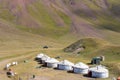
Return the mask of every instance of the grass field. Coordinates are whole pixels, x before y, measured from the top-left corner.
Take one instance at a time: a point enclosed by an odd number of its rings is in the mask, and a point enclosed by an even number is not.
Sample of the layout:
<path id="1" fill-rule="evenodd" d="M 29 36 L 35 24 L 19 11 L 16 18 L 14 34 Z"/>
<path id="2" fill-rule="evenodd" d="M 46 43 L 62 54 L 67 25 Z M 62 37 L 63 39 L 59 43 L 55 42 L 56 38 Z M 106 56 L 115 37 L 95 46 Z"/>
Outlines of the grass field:
<path id="1" fill-rule="evenodd" d="M 0 0 L 0 80 L 12 80 L 8 78 L 7 77 L 4 70 L 3 69 L 6 64 L 13 61 L 17 61 L 20 63 L 16 66 L 11 67 L 14 71 L 18 73 L 19 76 L 23 78 L 23 80 L 26 80 L 34 74 L 36 75 L 37 80 L 41 79 L 42 80 L 78 80 L 109 80 L 113 77 L 117 77 L 120 76 L 120 30 L 119 7 L 120 9 L 119 3 L 120 5 L 119 0 L 33 0 L 13 0 L 13 2 L 12 2 L 8 0 Z M 35 56 L 40 52 L 44 53 L 50 56 L 51 57 L 61 56 L 62 57 L 59 61 L 66 59 L 67 59 L 74 63 L 80 62 L 89 63 L 91 62 L 91 58 L 98 56 L 104 55 L 105 57 L 105 61 L 101 63 L 106 66 L 110 71 L 110 77 L 107 79 L 91 79 L 79 74 L 68 73 L 65 71 L 61 71 L 48 68 L 38 69 L 34 68 L 39 65 L 38 63 L 34 61 Z M 78 41 L 77 45 L 79 45 L 79 41 L 77 40 L 80 40 L 85 47 L 86 45 L 86 49 L 78 54 L 74 54 L 73 52 L 64 52 L 63 49 L 77 41 Z M 43 49 L 43 46 L 48 46 L 49 48 L 47 49 Z M 28 60 L 28 62 L 24 64 L 24 60 Z M 103 39 L 96 39 L 99 38 L 98 37 Z M 93 38 L 93 37 L 97 37 L 97 38 Z M 15 80 L 14 77 L 13 80 Z"/>
<path id="2" fill-rule="evenodd" d="M 37 80 L 41 79 L 42 80 L 56 80 L 56 77 L 59 80 L 64 80 L 64 79 L 68 80 L 72 79 L 77 80 L 81 79 L 84 80 L 89 80 L 87 79 L 94 80 L 108 80 L 111 78 L 107 79 L 92 79 L 85 77 L 82 76 L 84 75 L 69 73 L 65 71 L 55 70 L 50 68 L 46 68 L 44 67 L 40 69 L 35 68 L 38 66 L 40 66 L 40 64 L 38 64 L 38 63 L 34 61 L 34 59 L 37 53 L 38 54 L 40 52 L 42 52 L 50 56 L 51 57 L 61 56 L 62 58 L 58 61 L 66 59 L 70 60 L 70 61 L 75 63 L 80 61 L 85 63 L 89 63 L 90 59 L 85 58 L 82 56 L 77 55 L 75 54 L 65 53 L 60 49 L 49 49 L 47 50 L 36 50 L 31 54 L 24 56 L 19 57 L 17 58 L 18 57 L 9 60 L 8 62 L 17 61 L 20 63 L 16 66 L 11 67 L 11 69 L 17 73 L 19 77 L 20 76 L 23 80 L 28 80 L 28 78 L 31 78 L 34 73 L 38 79 L 35 79 Z M 4 78 L 2 79 L 8 80 L 4 74 L 2 74 L 2 78 L 0 79 Z M 25 60 L 29 61 L 26 63 L 24 63 L 24 59 Z M 14 78 L 12 79 L 14 80 Z M 2 67 L 1 68 L 2 70 Z"/>
<path id="3" fill-rule="evenodd" d="M 51 57 L 61 56 L 62 57 L 61 60 L 67 59 L 74 63 L 80 62 L 89 63 L 90 63 L 92 57 L 103 55 L 105 55 L 106 59 L 104 63 L 101 63 L 109 68 L 110 72 L 110 78 L 108 79 L 97 79 L 100 80 L 108 80 L 112 77 L 114 76 L 118 76 L 120 73 L 118 70 L 119 70 L 119 60 L 120 62 L 119 55 L 119 46 L 116 46 L 103 40 L 95 39 L 96 38 L 91 39 L 94 41 L 89 40 L 89 37 L 87 41 L 86 37 L 83 41 L 86 46 L 88 46 L 88 48 L 87 50 L 82 52 L 82 54 L 76 54 L 63 52 L 63 48 L 64 48 L 75 42 L 81 38 L 78 38 L 72 34 L 68 34 L 60 37 L 56 39 L 53 39 L 46 37 L 22 31 L 13 27 L 13 28 L 8 27 L 10 26 L 5 26 L 7 27 L 3 27 L 0 29 L 2 34 L 0 37 L 0 67 L 0 75 L 1 73 L 0 79 L 5 80 L 10 80 L 6 75 L 3 69 L 5 65 L 6 64 L 13 61 L 18 61 L 19 63 L 19 65 L 17 66 L 11 67 L 14 71 L 18 73 L 21 77 L 26 78 L 23 80 L 26 80 L 27 77 L 25 76 L 30 76 L 30 78 L 33 73 L 38 76 L 37 77 L 37 78 L 41 78 L 44 80 L 56 80 L 56 77 L 55 77 L 51 74 L 58 75 L 58 80 L 65 80 L 63 79 L 70 80 L 71 78 L 75 78 L 73 79 L 78 80 L 82 78 L 82 80 L 88 80 L 88 78 L 84 77 L 81 75 L 70 73 L 65 72 L 67 71 L 63 71 L 55 70 L 47 68 L 41 69 L 39 70 L 34 67 L 39 66 L 34 60 L 35 56 L 39 53 L 42 52 L 50 56 Z M 50 47 L 49 48 L 48 50 L 44 50 L 42 47 L 46 45 Z M 24 60 L 28 60 L 28 63 L 23 63 Z M 104 47 L 105 43 L 109 45 Z M 7 30 L 4 30 L 4 28 L 7 28 Z M 96 46 L 98 47 L 96 51 Z M 4 22 L 8 24 L 10 23 Z M 119 42 L 119 38 L 118 41 L 116 42 Z M 111 65 L 116 64 L 113 66 Z M 114 40 L 113 40 L 114 42 L 116 41 Z M 4 38 L 2 37 L 5 36 Z M 116 33 L 115 34 L 116 36 Z M 44 72 L 46 73 L 43 73 Z M 24 75 L 25 74 L 27 75 Z M 69 77 L 66 77 L 67 76 Z"/>
<path id="4" fill-rule="evenodd" d="M 17 73 L 23 80 L 28 80 L 28 78 L 31 78 L 34 73 L 36 76 L 36 80 L 40 80 L 38 79 L 45 80 L 56 80 L 56 77 L 59 80 L 65 80 L 63 79 L 70 80 L 72 79 L 77 80 L 89 80 L 87 79 L 94 80 L 109 80 L 113 77 L 117 77 L 120 74 L 118 70 L 119 70 L 119 62 L 120 60 L 118 54 L 115 52 L 114 52 L 115 54 L 112 53 L 111 50 L 119 51 L 119 47 L 115 46 L 110 46 L 112 47 L 108 47 L 100 49 L 98 51 L 96 50 L 90 53 L 89 52 L 82 54 L 76 54 L 63 52 L 63 48 L 59 47 L 54 47 L 47 49 L 42 49 L 42 47 L 38 48 L 29 48 L 31 49 L 26 48 L 19 50 L 13 50 L 13 49 L 5 51 L 1 51 L 0 54 L 1 55 L 0 60 L 0 64 L 2 64 L 0 68 L 0 71 L 4 73 L 1 74 L 0 78 L 3 80 L 9 80 L 5 74 L 4 70 L 3 72 L 3 68 L 5 65 L 5 64 L 13 61 L 17 61 L 20 63 L 16 66 L 11 67 L 11 69 Z M 40 69 L 37 69 L 36 67 L 41 65 L 34 61 L 35 56 L 40 52 L 44 53 L 51 57 L 61 56 L 61 59 L 57 59 L 60 61 L 65 59 L 69 60 L 74 63 L 75 63 L 79 62 L 90 63 L 92 57 L 101 55 L 101 51 L 103 56 L 104 54 L 106 58 L 105 60 L 102 64 L 107 66 L 110 71 L 110 77 L 107 79 L 92 79 L 82 76 L 84 75 L 78 74 L 69 73 L 65 71 L 55 70 L 50 68 L 46 68 L 44 67 Z M 24 59 L 25 60 L 29 61 L 26 63 L 24 63 Z M 17 76 L 15 79 L 13 77 L 12 80 L 16 80 Z M 61 46 L 64 47 L 69 44 L 65 44 L 67 45 Z M 113 57 L 117 59 L 115 59 L 111 58 Z M 91 45 L 90 43 L 89 46 Z M 115 64 L 114 66 L 112 65 Z M 106 49 L 107 48 L 109 49 Z"/>

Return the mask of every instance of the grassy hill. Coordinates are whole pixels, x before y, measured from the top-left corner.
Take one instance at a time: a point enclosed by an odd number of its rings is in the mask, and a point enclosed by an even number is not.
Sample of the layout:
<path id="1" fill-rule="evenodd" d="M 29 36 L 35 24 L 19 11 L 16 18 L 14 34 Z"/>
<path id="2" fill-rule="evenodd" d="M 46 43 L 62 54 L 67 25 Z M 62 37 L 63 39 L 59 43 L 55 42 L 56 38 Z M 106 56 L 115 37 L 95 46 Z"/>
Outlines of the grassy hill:
<path id="1" fill-rule="evenodd" d="M 83 48 L 83 51 L 87 51 L 89 54 L 90 52 L 95 50 L 95 51 L 109 44 L 108 42 L 101 39 L 93 38 L 84 38 L 82 39 L 81 39 L 67 47 L 67 48 L 64 49 L 65 52 L 73 52 L 80 48 Z M 78 53 L 80 53 L 79 51 Z"/>
<path id="2" fill-rule="evenodd" d="M 88 58 L 92 58 L 92 57 L 104 55 L 106 58 L 106 60 L 107 62 L 112 61 L 110 62 L 119 61 L 120 59 L 119 60 L 120 49 L 119 51 L 120 46 L 113 45 L 105 41 L 100 39 L 90 38 L 83 38 L 85 39 L 81 39 L 67 47 L 67 48 L 64 49 L 65 52 L 72 52 L 72 53 L 76 51 L 78 49 L 84 46 L 85 47 L 84 50 L 83 50 L 79 52 L 74 54 L 78 54 L 86 56 Z M 112 58 L 113 57 L 115 58 Z"/>
<path id="3" fill-rule="evenodd" d="M 72 44 L 65 48 L 64 47 L 64 52 L 66 52 L 72 56 L 70 57 L 76 58 L 75 60 L 82 58 L 83 58 L 90 63 L 93 57 L 103 56 L 105 57 L 105 61 L 101 62 L 101 64 L 106 66 L 110 71 L 110 77 L 111 77 L 113 73 L 114 76 L 118 76 L 120 75 L 119 66 L 120 68 L 119 64 L 120 60 L 119 58 L 120 52 L 120 46 L 111 44 L 112 43 L 108 43 L 108 42 L 101 39 L 91 38 L 84 38 L 82 39 L 81 39 Z M 78 57 L 73 57 L 76 55 Z"/>

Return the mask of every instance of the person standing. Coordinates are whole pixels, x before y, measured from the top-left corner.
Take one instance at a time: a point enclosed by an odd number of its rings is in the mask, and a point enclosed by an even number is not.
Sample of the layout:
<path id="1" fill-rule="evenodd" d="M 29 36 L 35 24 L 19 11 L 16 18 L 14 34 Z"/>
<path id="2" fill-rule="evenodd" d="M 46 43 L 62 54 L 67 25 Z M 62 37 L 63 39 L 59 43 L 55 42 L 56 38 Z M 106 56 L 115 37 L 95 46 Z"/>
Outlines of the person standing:
<path id="1" fill-rule="evenodd" d="M 33 79 L 37 76 L 33 75 Z"/>

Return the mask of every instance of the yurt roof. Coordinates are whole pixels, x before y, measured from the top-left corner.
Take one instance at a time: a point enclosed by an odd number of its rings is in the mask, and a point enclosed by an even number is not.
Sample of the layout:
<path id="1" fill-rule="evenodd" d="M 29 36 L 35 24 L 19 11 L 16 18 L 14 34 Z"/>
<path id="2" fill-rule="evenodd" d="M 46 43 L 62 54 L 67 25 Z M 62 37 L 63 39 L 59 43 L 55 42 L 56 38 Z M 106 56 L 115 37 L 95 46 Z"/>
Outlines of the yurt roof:
<path id="1" fill-rule="evenodd" d="M 54 58 L 49 58 L 51 59 L 46 60 L 46 62 L 51 63 L 58 63 L 59 61 L 58 60 Z"/>
<path id="2" fill-rule="evenodd" d="M 81 68 L 89 68 L 89 66 L 81 62 L 80 62 L 76 64 L 75 63 L 74 67 Z"/>
<path id="3" fill-rule="evenodd" d="M 71 62 L 67 60 L 64 60 L 62 61 L 58 64 L 67 65 L 73 66 L 75 65 Z"/>
<path id="4" fill-rule="evenodd" d="M 89 69 L 90 71 L 102 73 L 104 72 L 108 72 L 108 70 L 103 66 L 95 66 L 97 67 L 93 67 Z"/>
<path id="5" fill-rule="evenodd" d="M 44 60 L 50 59 L 50 57 L 46 55 L 44 55 L 44 57 L 43 55 L 41 59 Z"/>
<path id="6" fill-rule="evenodd" d="M 40 58 L 44 56 L 44 54 L 42 53 L 39 54 L 35 57 Z"/>

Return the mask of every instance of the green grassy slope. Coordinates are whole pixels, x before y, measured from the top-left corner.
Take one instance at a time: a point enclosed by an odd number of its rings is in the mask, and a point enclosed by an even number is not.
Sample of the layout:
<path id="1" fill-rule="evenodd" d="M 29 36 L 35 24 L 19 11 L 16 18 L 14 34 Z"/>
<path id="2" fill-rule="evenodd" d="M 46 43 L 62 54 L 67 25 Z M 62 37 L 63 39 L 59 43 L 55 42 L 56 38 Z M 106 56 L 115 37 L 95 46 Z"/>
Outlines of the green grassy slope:
<path id="1" fill-rule="evenodd" d="M 1 1 L 0 8 L 0 18 L 9 22 L 16 25 L 14 27 L 21 29 L 21 30 L 37 34 L 44 36 L 53 37 L 55 38 L 63 35 L 69 32 L 70 19 L 69 18 L 66 14 L 60 11 L 58 11 L 58 12 L 53 9 L 54 12 L 50 14 L 50 12 L 42 1 L 35 1 L 32 3 L 31 3 L 28 5 L 24 2 L 20 4 L 18 3 L 20 2 L 14 1 L 14 3 L 9 3 L 9 5 L 7 5 L 7 2 L 10 2 L 6 0 L 7 1 Z M 58 16 L 64 23 L 63 22 L 63 26 L 62 24 L 61 26 L 59 21 L 55 21 Z M 59 13 L 55 18 L 54 15 L 55 14 L 56 14 Z M 23 10 L 24 4 L 26 6 Z"/>
<path id="2" fill-rule="evenodd" d="M 64 49 L 64 51 L 68 53 L 69 54 L 70 54 L 69 58 L 70 57 L 76 56 L 76 60 L 82 58 L 88 62 L 89 63 L 90 63 L 93 57 L 103 56 L 105 57 L 105 61 L 101 62 L 101 64 L 106 66 L 110 71 L 110 77 L 115 76 L 115 77 L 120 75 L 120 70 L 119 72 L 120 68 L 119 69 L 120 65 L 119 64 L 120 60 L 119 58 L 120 54 L 120 47 L 119 45 L 117 46 L 109 43 L 105 41 L 100 39 L 90 38 L 83 38 L 85 39 L 81 39 L 74 43 Z M 79 47 L 80 49 L 82 45 L 83 46 L 86 47 L 82 50 L 78 51 Z"/>
<path id="3" fill-rule="evenodd" d="M 71 7 L 71 8 L 73 12 L 81 17 L 90 19 L 98 25 L 96 22 L 96 21 L 104 25 L 100 25 L 100 27 L 112 30 L 116 29 L 117 31 L 119 28 L 118 26 L 120 25 L 119 22 L 119 20 L 115 17 L 119 17 L 119 11 L 120 13 L 119 8 L 119 4 L 120 4 L 119 0 L 96 0 L 98 1 L 94 0 L 81 0 L 83 1 L 77 0 L 73 0 L 75 1 L 71 1 L 72 4 L 72 2 L 74 3 Z M 109 27 L 105 27 L 105 25 L 107 26 Z M 70 4 L 69 5 L 70 7 Z"/>
<path id="4" fill-rule="evenodd" d="M 114 14 L 114 12 L 115 11 L 111 9 L 114 7 L 118 14 L 119 13 L 119 7 L 115 7 L 114 6 L 114 5 L 119 5 L 119 0 L 114 1 L 114 0 L 86 0 L 62 0 L 54 1 L 45 0 L 48 2 L 42 1 L 36 1 L 38 0 L 31 2 L 32 1 L 24 2 L 24 1 L 19 4 L 20 0 L 15 0 L 13 4 L 9 2 L 9 0 L 4 0 L 6 1 L 1 1 L 0 8 L 0 23 L 1 21 L 0 28 L 0 35 L 1 33 L 0 40 L 0 48 L 1 50 L 10 49 L 29 48 L 27 49 L 34 48 L 38 48 L 44 45 L 52 45 L 55 47 L 66 47 L 67 45 L 72 43 L 72 42 L 84 37 L 78 36 L 81 35 L 87 35 L 92 34 L 89 32 L 93 32 L 95 33 L 91 35 L 96 35 L 96 33 L 101 34 L 99 35 L 103 34 L 102 38 L 111 43 L 118 44 L 119 46 L 120 42 L 120 35 L 119 30 L 120 32 L 119 24 L 120 26 L 119 19 L 116 14 Z M 91 40 L 87 42 L 90 44 Z M 90 49 L 93 51 L 94 47 Z M 77 31 L 82 33 L 78 34 Z M 96 44 L 92 45 L 96 47 Z M 95 31 L 91 29 L 96 29 Z M 72 28 L 74 28 L 75 32 Z M 90 37 L 92 36 L 88 36 L 86 37 Z M 72 33 L 77 33 L 75 34 Z"/>
<path id="5" fill-rule="evenodd" d="M 68 21 L 64 23 L 66 23 L 66 25 L 67 26 L 60 26 L 57 24 L 49 13 L 49 11 L 47 11 L 45 6 L 40 2 L 36 2 L 38 3 L 34 3 L 33 5 L 28 6 L 28 10 L 32 17 L 33 16 L 39 23 L 40 21 L 41 27 L 36 29 L 33 28 L 33 32 L 36 33 L 47 36 L 53 35 L 54 36 L 55 34 L 56 38 L 58 36 L 60 36 L 67 33 L 69 30 L 67 23 L 68 25 L 70 23 L 68 23 L 70 20 L 69 21 L 69 17 L 68 19 L 64 13 L 59 14 L 61 15 L 61 18 L 63 15 L 64 19 L 62 20 L 66 21 Z M 48 34 L 50 35 L 47 35 Z"/>
<path id="6" fill-rule="evenodd" d="M 110 44 L 108 42 L 100 39 L 94 38 L 83 38 L 85 39 L 81 39 L 72 44 L 66 48 L 64 50 L 68 52 L 73 52 L 82 47 L 84 47 L 85 51 L 86 52 L 90 53 L 92 51 L 100 49 L 101 47 L 105 47 L 103 46 Z"/>
<path id="7" fill-rule="evenodd" d="M 118 46 L 108 43 L 108 42 L 101 39 L 93 38 L 83 38 L 85 39 L 81 39 L 67 47 L 67 48 L 64 49 L 65 52 L 73 52 L 71 53 L 75 52 L 75 51 L 83 46 L 85 47 L 84 50 L 83 50 L 79 52 L 74 54 L 78 54 L 86 56 L 88 58 L 92 58 L 92 57 L 104 55 L 106 57 L 106 61 L 109 62 L 109 61 L 114 62 L 120 61 L 119 57 L 120 53 L 120 49 L 119 51 L 120 46 Z M 115 58 L 112 58 L 113 57 Z"/>
<path id="8" fill-rule="evenodd" d="M 19 48 L 24 47 L 22 46 L 27 47 L 35 45 L 34 47 L 39 47 L 40 45 L 44 45 L 48 44 L 53 45 L 51 44 L 55 42 L 59 47 L 59 44 L 64 43 L 64 47 L 77 39 L 82 38 L 77 36 L 77 34 L 73 34 L 74 33 L 72 29 L 73 26 L 75 30 L 79 32 L 80 31 L 84 33 L 82 34 L 78 34 L 79 35 L 84 35 L 90 34 L 89 30 L 93 29 L 97 29 L 94 34 L 98 32 L 98 34 L 104 34 L 102 38 L 112 43 L 118 44 L 119 46 L 120 42 L 120 35 L 119 30 L 120 32 L 119 24 L 120 26 L 119 20 L 116 16 L 112 11 L 114 11 L 112 9 L 113 5 L 119 5 L 119 4 L 118 0 L 115 1 L 111 0 L 107 0 L 107 2 L 104 0 L 97 0 L 99 1 L 93 0 L 75 0 L 70 2 L 70 0 L 47 1 L 48 3 L 43 2 L 45 1 L 34 1 L 27 4 L 24 2 L 20 4 L 18 4 L 17 0 L 13 2 L 18 6 L 16 6 L 11 3 L 8 4 L 10 5 L 6 5 L 9 1 L 7 0 L 3 2 L 5 3 L 4 4 L 0 3 L 0 17 L 1 23 L 0 28 L 1 32 L 0 41 L 1 45 L 1 49 L 5 49 L 4 45 L 8 46 L 13 44 Z M 14 10 L 10 7 L 12 6 L 16 9 L 16 13 L 13 13 Z M 82 28 L 78 28 L 81 27 L 87 27 L 81 31 Z M 73 11 L 78 11 L 78 13 L 77 14 Z M 90 23 L 92 26 L 88 27 Z M 118 7 L 114 9 L 119 9 L 119 7 Z M 73 22 L 77 22 L 76 24 Z M 49 38 L 53 38 L 52 40 Z M 34 23 L 35 21 L 36 25 Z M 62 5 L 63 7 L 60 6 Z M 107 12 L 104 11 L 106 10 Z M 44 42 L 46 43 L 41 43 Z M 15 48 L 17 47 L 12 47 Z"/>
<path id="9" fill-rule="evenodd" d="M 84 19 L 85 23 L 84 27 L 91 25 L 96 27 L 93 28 L 97 28 L 101 30 L 103 29 L 113 31 L 119 32 L 119 20 L 117 17 L 119 13 L 119 1 L 117 0 L 116 1 L 110 0 L 87 0 L 67 0 L 49 1 L 37 1 L 37 0 L 32 2 L 30 1 L 20 1 L 18 0 L 13 3 L 11 3 L 7 0 L 5 1 L 1 1 L 0 8 L 1 10 L 0 15 L 1 13 L 0 18 L 12 23 L 16 25 L 15 27 L 25 31 L 44 36 L 57 38 L 65 35 L 70 33 L 74 33 L 74 31 L 72 28 L 74 27 L 74 29 L 78 29 L 79 30 L 75 30 L 76 32 L 80 32 L 86 35 L 87 34 L 83 33 L 80 29 L 82 28 L 77 28 L 75 27 L 80 27 L 82 26 L 74 23 L 79 21 L 79 22 L 81 25 L 80 20 L 76 19 L 75 21 L 74 16 L 79 17 L 79 19 Z M 93 32 L 95 32 L 95 34 L 102 34 L 100 33 L 96 33 L 100 31 L 95 31 L 93 29 Z M 91 24 L 86 23 L 86 19 L 87 21 Z M 87 30 L 84 30 L 89 32 L 90 31 L 85 28 Z M 9 2 L 9 5 L 6 4 Z M 21 2 L 20 4 L 18 3 Z"/>
<path id="10" fill-rule="evenodd" d="M 59 46 L 60 48 L 59 43 L 52 39 L 38 35 L 33 34 L 28 32 L 22 31 L 18 29 L 14 26 L 17 26 L 15 25 L 3 20 L 0 20 L 1 21 L 0 28 L 0 36 L 1 34 L 0 39 L 0 43 L 1 47 L 0 45 L 0 50 L 9 50 L 13 49 L 11 50 L 20 49 L 25 49 L 23 48 L 28 49 L 35 48 L 39 48 L 45 45 L 53 45 L 51 46 L 55 47 L 55 45 Z"/>

